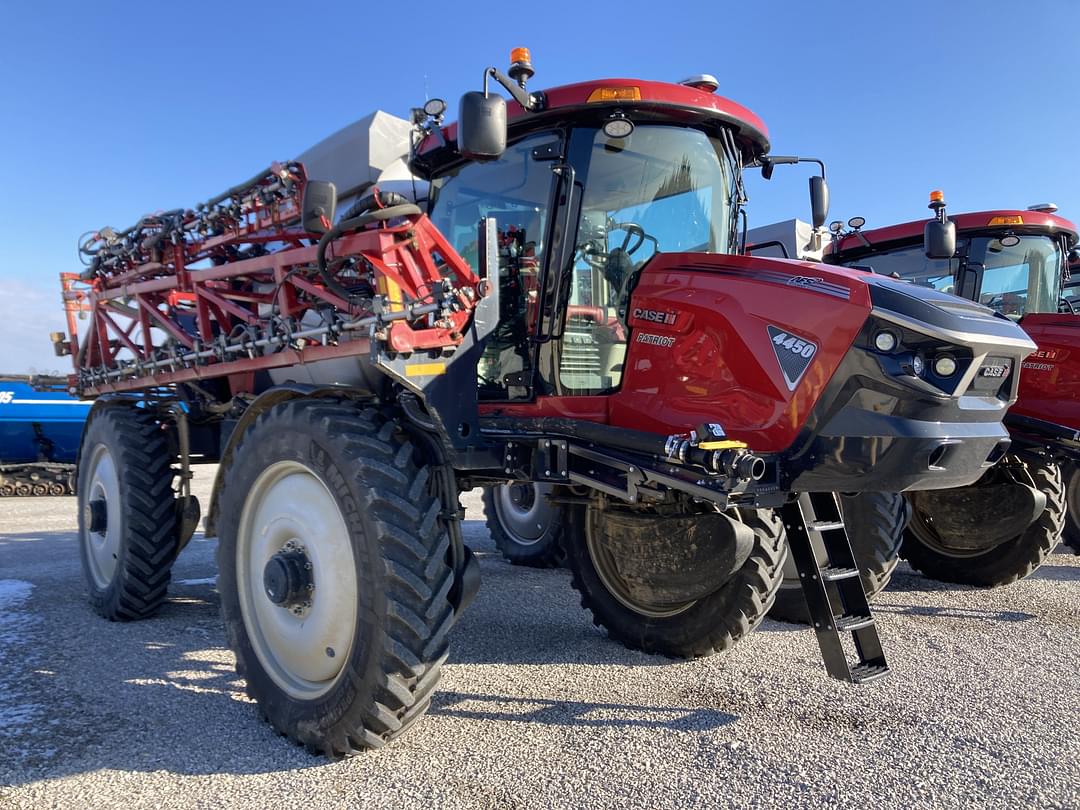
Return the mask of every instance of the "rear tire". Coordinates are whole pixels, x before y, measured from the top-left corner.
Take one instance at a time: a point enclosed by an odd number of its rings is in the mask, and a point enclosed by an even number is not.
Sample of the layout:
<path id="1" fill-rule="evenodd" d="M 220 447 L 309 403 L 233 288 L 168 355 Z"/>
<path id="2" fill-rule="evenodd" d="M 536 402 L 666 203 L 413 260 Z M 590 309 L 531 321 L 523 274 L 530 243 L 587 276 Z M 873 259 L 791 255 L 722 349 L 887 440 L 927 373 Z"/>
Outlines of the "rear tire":
<path id="1" fill-rule="evenodd" d="M 899 561 L 899 553 L 905 529 L 911 514 L 911 507 L 901 494 L 868 492 L 854 495 L 841 494 L 840 502 L 853 553 L 859 568 L 864 590 L 869 601 L 886 588 Z M 793 558 L 789 555 L 784 568 L 784 577 L 769 618 L 806 625 L 810 620 L 805 598 Z"/>
<path id="2" fill-rule="evenodd" d="M 165 600 L 172 567 L 180 546 L 173 483 L 172 455 L 167 433 L 149 410 L 121 401 L 96 406 L 87 422 L 80 451 L 77 489 L 80 557 L 92 607 L 107 620 L 122 621 L 142 619 L 153 615 Z"/>
<path id="3" fill-rule="evenodd" d="M 781 519 L 771 510 L 737 510 L 740 520 L 755 530 L 756 541 L 750 555 L 731 579 L 716 591 L 678 611 L 664 615 L 634 609 L 612 593 L 598 572 L 588 540 L 591 506 L 573 506 L 566 509 L 568 520 L 567 565 L 572 573 L 572 585 L 581 594 L 581 605 L 592 613 L 594 624 L 605 629 L 610 637 L 631 649 L 678 658 L 701 657 L 729 649 L 759 625 L 772 605 L 776 590 L 780 584 L 787 551 Z"/>
<path id="4" fill-rule="evenodd" d="M 560 565 L 564 556 L 562 542 L 564 514 L 561 508 L 548 502 L 545 498 L 555 486 L 536 483 L 513 483 L 485 487 L 482 496 L 486 525 L 496 545 L 504 557 L 512 564 L 540 568 L 554 567 Z"/>
<path id="5" fill-rule="evenodd" d="M 1044 561 L 1061 539 L 1066 520 L 1066 495 L 1061 469 L 1055 463 L 1028 461 L 1026 465 L 1038 489 L 1047 495 L 1046 507 L 1038 518 L 1026 531 L 986 551 L 965 555 L 950 555 L 936 540 L 932 525 L 918 508 L 914 509 L 901 549 L 901 555 L 917 570 L 929 578 L 945 582 L 984 587 L 995 587 L 1012 583 L 1029 575 Z"/>
<path id="6" fill-rule="evenodd" d="M 218 582 L 228 642 L 250 695 L 276 730 L 311 750 L 335 757 L 379 747 L 403 733 L 425 714 L 441 675 L 454 614 L 448 595 L 455 580 L 448 560 L 449 540 L 429 468 L 395 422 L 384 419 L 376 410 L 328 400 L 294 400 L 267 410 L 246 431 L 224 476 L 220 499 Z M 286 594 L 274 585 L 273 568 L 293 560 Z"/>
<path id="7" fill-rule="evenodd" d="M 1061 540 L 1076 554 L 1080 554 L 1080 464 L 1072 463 L 1063 467 L 1062 471 L 1065 476 L 1066 492 L 1066 521 Z"/>

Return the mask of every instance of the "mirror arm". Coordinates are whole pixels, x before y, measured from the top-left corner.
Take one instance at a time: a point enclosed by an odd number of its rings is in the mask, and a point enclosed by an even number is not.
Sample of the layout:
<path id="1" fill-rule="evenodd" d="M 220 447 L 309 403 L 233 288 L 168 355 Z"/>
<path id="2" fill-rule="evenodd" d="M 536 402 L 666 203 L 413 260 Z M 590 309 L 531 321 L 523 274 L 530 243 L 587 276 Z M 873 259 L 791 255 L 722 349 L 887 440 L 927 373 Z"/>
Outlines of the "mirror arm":
<path id="1" fill-rule="evenodd" d="M 820 167 L 822 179 L 826 179 L 826 164 L 822 159 L 811 157 L 785 156 L 765 156 L 758 161 L 763 169 L 768 171 L 767 180 L 771 177 L 773 168 L 777 165 L 787 165 L 801 163 L 815 163 Z"/>
<path id="2" fill-rule="evenodd" d="M 488 77 L 492 77 L 509 92 L 513 99 L 529 112 L 537 112 L 543 109 L 545 100 L 543 93 L 529 93 L 526 89 L 494 67 L 489 67 L 484 71 L 483 90 L 485 97 L 488 93 Z"/>

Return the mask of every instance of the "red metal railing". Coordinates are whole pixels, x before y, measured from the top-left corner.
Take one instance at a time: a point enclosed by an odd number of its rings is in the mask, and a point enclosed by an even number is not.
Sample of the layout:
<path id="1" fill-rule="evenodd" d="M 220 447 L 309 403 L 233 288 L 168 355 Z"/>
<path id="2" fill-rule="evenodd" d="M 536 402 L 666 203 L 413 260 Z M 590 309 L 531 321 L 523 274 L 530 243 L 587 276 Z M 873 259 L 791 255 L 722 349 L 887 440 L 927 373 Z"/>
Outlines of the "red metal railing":
<path id="1" fill-rule="evenodd" d="M 331 242 L 323 271 L 317 266 L 317 235 L 298 227 L 306 178 L 301 164 L 272 167 L 268 173 L 197 208 L 146 217 L 126 232 L 104 229 L 83 242 L 83 252 L 92 258 L 87 272 L 60 274 L 77 389 L 85 395 L 137 390 L 200 379 L 228 376 L 234 394 L 251 387 L 254 371 L 370 352 L 373 339 L 387 350 L 401 353 L 452 347 L 459 344 L 478 297 L 478 277 L 423 214 L 379 222 Z M 79 335 L 79 316 L 88 316 L 89 322 Z"/>

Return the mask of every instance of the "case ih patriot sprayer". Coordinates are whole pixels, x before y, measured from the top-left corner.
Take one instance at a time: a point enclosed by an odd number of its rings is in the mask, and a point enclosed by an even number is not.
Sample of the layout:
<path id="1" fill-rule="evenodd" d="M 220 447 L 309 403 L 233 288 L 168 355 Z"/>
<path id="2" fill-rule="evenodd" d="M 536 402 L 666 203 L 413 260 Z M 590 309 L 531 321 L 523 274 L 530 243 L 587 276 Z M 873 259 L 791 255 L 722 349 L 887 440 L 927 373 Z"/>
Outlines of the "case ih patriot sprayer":
<path id="1" fill-rule="evenodd" d="M 930 197 L 938 219 L 929 227 L 943 229 L 947 222 L 952 235 L 935 245 L 922 220 L 863 232 L 860 226 L 844 234 L 838 221 L 832 225 L 836 237 L 825 258 L 830 263 L 872 268 L 876 272 L 980 302 L 1019 324 L 1039 346 L 1022 364 L 1018 400 L 1005 419 L 1014 439 L 1011 451 L 973 486 L 943 491 L 909 493 L 913 511 L 901 552 L 918 570 L 941 580 L 986 586 L 1009 583 L 1032 572 L 1054 548 L 1070 515 L 1080 514 L 1080 473 L 1075 463 L 1080 456 L 1080 315 L 1062 294 L 1070 253 L 1077 244 L 1077 226 L 1053 213 L 1057 207 L 1047 205 L 1025 210 L 1003 210 L 956 215 L 948 223 L 940 191 Z M 940 381 L 963 378 L 964 370 L 954 357 L 946 355 L 927 364 L 925 378 Z M 1074 516 L 1066 539 L 1076 547 Z"/>
<path id="2" fill-rule="evenodd" d="M 1019 362 L 1035 347 L 1016 325 L 975 304 L 864 272 L 735 255 L 746 165 L 769 165 L 766 128 L 752 112 L 699 86 L 619 79 L 528 91 L 528 54 L 517 51 L 509 75 L 486 69 L 484 91 L 464 95 L 458 125 L 443 127 L 441 101 L 416 112 L 410 169 L 431 187 L 423 206 L 371 189 L 338 220 L 331 177 L 309 177 L 301 162 L 282 163 L 198 207 L 148 216 L 126 231 L 101 230 L 82 246 L 92 266 L 62 279 L 68 301 L 91 308 L 88 330 L 55 338 L 75 359 L 75 385 L 96 401 L 83 436 L 78 479 L 82 556 L 93 605 L 112 620 L 147 617 L 163 602 L 171 564 L 198 520 L 186 483 L 192 461 L 220 460 L 206 531 L 219 537 L 219 587 L 227 635 L 251 694 L 275 728 L 313 749 L 336 755 L 385 744 L 423 715 L 438 681 L 450 627 L 478 586 L 478 565 L 461 540 L 459 490 L 509 480 L 550 483 L 569 512 L 567 551 L 584 603 L 611 636 L 643 650 L 690 657 L 728 648 L 756 626 L 770 606 L 789 547 L 799 565 L 827 670 L 858 683 L 888 670 L 832 492 L 897 491 L 969 484 L 1008 448 L 1002 416 L 1015 397 Z M 964 364 L 963 385 L 940 386 L 915 366 L 946 352 Z M 827 219 L 824 178 L 811 180 L 817 226 Z M 510 105 L 485 87 L 492 77 L 515 98 Z M 813 558 L 812 539 L 830 551 L 824 567 Z M 899 339 L 887 352 L 876 345 L 882 330 Z"/>

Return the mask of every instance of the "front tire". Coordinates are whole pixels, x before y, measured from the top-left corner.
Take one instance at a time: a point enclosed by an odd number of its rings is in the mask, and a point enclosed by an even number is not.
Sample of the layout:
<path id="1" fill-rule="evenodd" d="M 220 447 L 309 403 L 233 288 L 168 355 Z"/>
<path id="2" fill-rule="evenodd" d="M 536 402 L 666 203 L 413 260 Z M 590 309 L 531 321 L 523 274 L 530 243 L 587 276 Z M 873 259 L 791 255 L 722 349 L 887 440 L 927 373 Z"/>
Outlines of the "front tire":
<path id="1" fill-rule="evenodd" d="M 1080 464 L 1072 463 L 1061 469 L 1066 477 L 1066 521 L 1061 540 L 1076 554 L 1080 554 Z"/>
<path id="2" fill-rule="evenodd" d="M 224 476 L 220 497 L 219 582 L 227 638 L 250 695 L 276 730 L 310 749 L 334 757 L 381 746 L 403 733 L 426 712 L 447 654 L 447 637 L 454 615 L 448 596 L 454 580 L 448 560 L 449 536 L 440 520 L 441 506 L 429 468 L 397 425 L 372 409 L 328 400 L 298 400 L 281 404 L 260 415 L 244 435 Z"/>
<path id="3" fill-rule="evenodd" d="M 563 510 L 548 501 L 546 496 L 554 490 L 554 485 L 529 482 L 503 484 L 484 488 L 482 497 L 486 524 L 494 542 L 504 557 L 512 564 L 540 568 L 557 567 L 562 561 Z"/>
<path id="4" fill-rule="evenodd" d="M 901 549 L 901 555 L 917 570 L 929 578 L 945 582 L 984 587 L 994 587 L 1009 584 L 1025 577 L 1037 569 L 1059 542 L 1065 523 L 1066 502 L 1065 487 L 1059 465 L 1049 462 L 1027 461 L 1026 465 L 1036 487 L 1046 495 L 1046 506 L 1038 518 L 1022 533 L 988 550 L 966 554 L 949 553 L 940 541 L 934 529 L 932 516 L 915 507 Z"/>
<path id="5" fill-rule="evenodd" d="M 165 429 L 149 410 L 120 400 L 95 407 L 86 424 L 80 450 L 77 488 L 80 558 L 93 609 L 114 622 L 142 619 L 153 615 L 165 601 L 172 567 L 179 549 L 179 532 L 173 486 L 173 456 Z"/>
<path id="6" fill-rule="evenodd" d="M 868 492 L 851 495 L 841 494 L 840 503 L 853 554 L 858 565 L 865 594 L 870 601 L 887 586 L 899 561 L 899 550 L 911 512 L 910 505 L 901 494 Z M 810 620 L 802 587 L 793 557 L 789 555 L 784 567 L 784 577 L 769 618 L 806 625 Z M 814 549 L 820 563 L 824 563 L 824 548 Z"/>
<path id="7" fill-rule="evenodd" d="M 581 594 L 581 605 L 592 613 L 594 624 L 605 629 L 610 637 L 631 649 L 678 658 L 701 657 L 729 649 L 759 625 L 772 605 L 776 590 L 780 584 L 787 548 L 780 519 L 772 510 L 737 510 L 739 519 L 755 531 L 755 542 L 749 557 L 725 584 L 709 595 L 679 608 L 658 611 L 646 605 L 636 605 L 610 583 L 611 573 L 605 574 L 603 564 L 590 539 L 592 521 L 602 518 L 602 513 L 591 505 L 568 507 L 567 562 L 572 575 L 572 585 Z"/>

